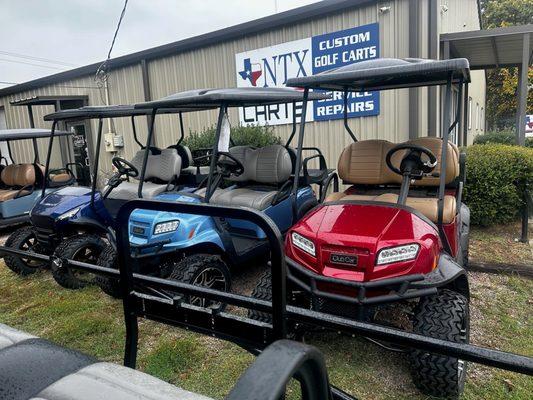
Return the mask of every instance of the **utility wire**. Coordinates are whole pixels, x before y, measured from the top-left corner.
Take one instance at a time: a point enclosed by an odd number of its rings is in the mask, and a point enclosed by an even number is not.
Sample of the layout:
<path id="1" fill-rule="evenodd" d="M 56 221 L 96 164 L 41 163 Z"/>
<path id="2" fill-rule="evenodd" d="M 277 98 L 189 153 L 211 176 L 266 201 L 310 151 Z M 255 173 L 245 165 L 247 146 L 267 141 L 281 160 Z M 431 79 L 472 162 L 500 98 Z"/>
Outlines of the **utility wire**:
<path id="1" fill-rule="evenodd" d="M 10 52 L 6 51 L 1 51 L 0 49 L 0 54 L 10 56 L 12 57 L 25 59 L 30 60 L 43 62 L 47 63 L 74 67 L 78 65 L 70 63 L 69 63 L 61 61 L 50 59 L 32 56 L 23 54 Z"/>
<path id="2" fill-rule="evenodd" d="M 118 35 L 119 30 L 127 8 L 128 0 L 125 0 L 113 37 L 107 56 L 106 60 L 99 66 L 95 74 L 94 79 L 99 89 L 99 93 L 103 104 L 108 104 L 106 96 L 103 92 L 105 86 L 107 89 L 107 84 L 109 76 L 108 69 L 108 65 L 114 45 Z M 114 121 L 111 117 L 109 120 L 109 128 L 115 131 Z"/>
<path id="3" fill-rule="evenodd" d="M 0 58 L 0 61 L 27 65 L 39 67 L 44 68 L 61 70 L 65 70 L 67 68 L 65 67 L 61 67 L 46 65 L 37 64 L 23 61 Z"/>
<path id="4" fill-rule="evenodd" d="M 15 82 L 0 81 L 0 84 L 15 85 L 20 84 Z"/>

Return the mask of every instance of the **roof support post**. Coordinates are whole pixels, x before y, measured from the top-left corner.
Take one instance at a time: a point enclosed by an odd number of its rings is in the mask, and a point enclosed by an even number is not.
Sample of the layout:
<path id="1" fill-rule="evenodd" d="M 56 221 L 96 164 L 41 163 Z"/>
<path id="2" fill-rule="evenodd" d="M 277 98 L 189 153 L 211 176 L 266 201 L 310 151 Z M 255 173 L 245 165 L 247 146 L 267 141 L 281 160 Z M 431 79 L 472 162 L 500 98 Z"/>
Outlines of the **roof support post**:
<path id="1" fill-rule="evenodd" d="M 526 107 L 528 88 L 528 73 L 530 50 L 530 33 L 523 34 L 522 51 L 522 61 L 519 67 L 518 92 L 517 123 L 517 144 L 523 146 L 525 145 L 525 123 Z"/>
<path id="2" fill-rule="evenodd" d="M 439 15 L 439 0 L 429 0 L 428 26 L 429 32 L 428 34 L 429 38 L 428 58 L 433 59 L 438 59 L 439 57 L 438 51 L 439 41 L 438 27 Z M 437 123 L 437 107 L 438 101 L 437 97 L 438 93 L 438 87 L 433 86 L 428 88 L 428 136 L 436 137 L 438 128 Z"/>
<path id="3" fill-rule="evenodd" d="M 149 77 L 148 64 L 146 59 L 142 59 L 140 63 L 141 69 L 143 89 L 143 93 L 144 101 L 151 101 L 151 89 Z M 147 115 L 147 130 L 152 126 L 151 115 Z M 154 145 L 151 142 L 150 145 Z"/>
<path id="4" fill-rule="evenodd" d="M 467 146 L 468 144 L 468 127 L 469 103 L 468 98 L 469 100 L 469 83 L 464 83 L 465 87 L 463 99 L 464 103 L 462 111 L 462 132 L 460 144 L 462 146 Z"/>
<path id="5" fill-rule="evenodd" d="M 410 0 L 409 5 L 409 58 L 420 58 L 419 49 L 419 37 L 420 31 L 419 12 L 420 6 L 418 0 Z M 416 139 L 419 135 L 419 88 L 411 88 L 409 91 L 409 118 L 408 127 L 409 131 L 408 135 L 409 139 Z"/>

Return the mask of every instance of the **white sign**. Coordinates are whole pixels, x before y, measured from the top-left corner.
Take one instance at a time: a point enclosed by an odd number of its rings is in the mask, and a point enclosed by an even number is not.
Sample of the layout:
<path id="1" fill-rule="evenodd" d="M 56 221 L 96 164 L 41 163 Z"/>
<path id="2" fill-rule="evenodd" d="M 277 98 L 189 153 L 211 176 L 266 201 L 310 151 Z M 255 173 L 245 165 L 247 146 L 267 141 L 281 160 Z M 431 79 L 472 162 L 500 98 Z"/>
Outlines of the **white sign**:
<path id="1" fill-rule="evenodd" d="M 293 41 L 236 54 L 236 73 L 237 87 L 285 87 L 288 78 L 307 76 L 357 62 L 379 57 L 379 25 L 376 23 L 344 30 Z M 292 104 L 245 108 L 239 111 L 241 124 L 275 125 L 292 123 L 293 113 Z M 344 113 L 343 94 L 336 92 L 332 94 L 332 99 L 309 102 L 306 117 L 307 121 L 341 119 Z M 348 118 L 379 115 L 379 92 L 365 92 L 363 93 L 350 93 L 348 100 Z M 301 115 L 301 103 L 296 105 L 297 121 Z"/>

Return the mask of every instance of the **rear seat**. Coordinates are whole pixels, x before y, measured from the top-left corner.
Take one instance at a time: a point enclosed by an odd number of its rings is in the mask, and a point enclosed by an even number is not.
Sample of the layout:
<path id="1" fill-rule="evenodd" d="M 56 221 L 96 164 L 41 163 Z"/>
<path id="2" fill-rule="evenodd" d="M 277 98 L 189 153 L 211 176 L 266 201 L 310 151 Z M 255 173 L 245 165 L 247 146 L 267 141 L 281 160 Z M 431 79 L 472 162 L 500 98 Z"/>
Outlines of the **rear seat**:
<path id="1" fill-rule="evenodd" d="M 13 199 L 20 192 L 20 196 L 31 193 L 30 187 L 36 184 L 37 178 L 36 169 L 34 164 L 11 164 L 5 167 L 4 167 L 0 175 L 0 179 L 5 189 L 0 189 L 0 202 Z M 27 186 L 29 190 L 19 190 Z"/>
<path id="2" fill-rule="evenodd" d="M 343 182 L 354 185 L 400 185 L 402 180 L 401 176 L 391 171 L 385 163 L 385 156 L 396 144 L 383 140 L 367 140 L 353 143 L 346 147 L 339 158 L 338 173 Z M 354 201 L 370 201 L 396 203 L 399 196 L 393 193 L 387 193 L 376 195 L 354 193 L 349 189 L 344 192 L 335 192 L 326 197 L 325 202 Z M 417 210 L 434 222 L 438 222 L 438 199 L 434 197 L 420 197 L 408 196 L 406 205 Z M 449 142 L 447 155 L 446 184 L 451 184 L 459 175 L 459 149 Z M 442 139 L 425 137 L 407 141 L 409 143 L 425 147 L 432 151 L 439 160 L 434 172 L 440 173 L 441 162 L 440 158 L 442 150 Z M 444 199 L 443 218 L 443 223 L 447 224 L 452 222 L 455 217 L 457 209 L 455 196 L 446 195 Z M 425 177 L 420 180 L 416 180 L 410 187 L 438 187 L 440 178 L 432 177 Z M 398 165 L 406 152 L 398 152 L 392 160 L 393 164 Z"/>
<path id="3" fill-rule="evenodd" d="M 50 342 L 13 329 L 0 323 L 0 395 L 1 399 L 24 400 L 34 399 L 43 400 L 95 400 L 99 399 L 130 400 L 209 400 L 206 397 L 186 391 L 139 371 L 110 363 L 102 362 L 80 353 L 60 347 Z"/>

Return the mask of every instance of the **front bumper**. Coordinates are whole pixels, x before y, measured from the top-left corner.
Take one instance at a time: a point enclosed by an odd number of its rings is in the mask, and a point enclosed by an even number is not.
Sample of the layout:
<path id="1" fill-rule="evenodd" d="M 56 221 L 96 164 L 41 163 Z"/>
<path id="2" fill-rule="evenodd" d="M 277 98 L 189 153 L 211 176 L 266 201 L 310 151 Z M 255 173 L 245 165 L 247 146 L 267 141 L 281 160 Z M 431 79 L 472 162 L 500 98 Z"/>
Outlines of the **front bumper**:
<path id="1" fill-rule="evenodd" d="M 366 282 L 355 282 L 322 276 L 304 267 L 286 256 L 287 272 L 287 277 L 295 290 L 301 290 L 309 295 L 314 309 L 318 308 L 322 301 L 340 302 L 347 305 L 368 306 L 394 302 L 437 294 L 438 288 L 450 284 L 460 276 L 466 274 L 465 270 L 461 267 L 448 254 L 442 254 L 436 269 L 427 274 L 420 274 L 408 275 Z M 324 286 L 331 288 L 337 288 L 340 290 L 323 290 Z M 354 295 L 347 295 L 346 292 L 352 292 Z"/>

